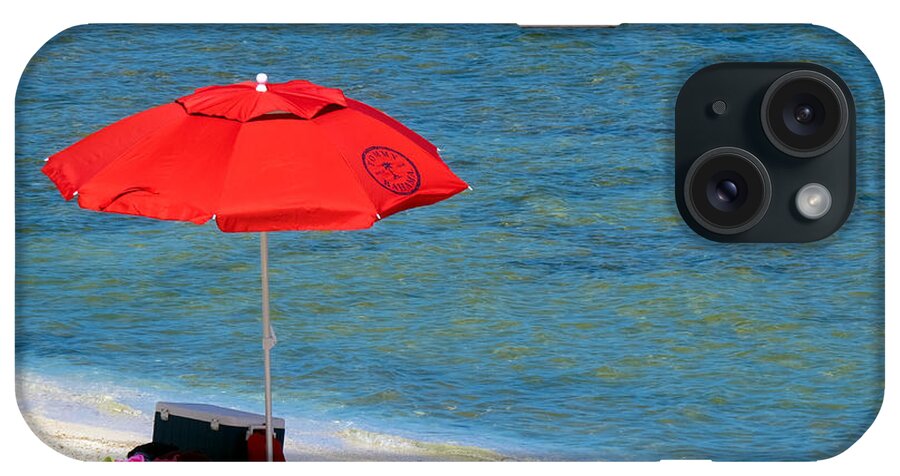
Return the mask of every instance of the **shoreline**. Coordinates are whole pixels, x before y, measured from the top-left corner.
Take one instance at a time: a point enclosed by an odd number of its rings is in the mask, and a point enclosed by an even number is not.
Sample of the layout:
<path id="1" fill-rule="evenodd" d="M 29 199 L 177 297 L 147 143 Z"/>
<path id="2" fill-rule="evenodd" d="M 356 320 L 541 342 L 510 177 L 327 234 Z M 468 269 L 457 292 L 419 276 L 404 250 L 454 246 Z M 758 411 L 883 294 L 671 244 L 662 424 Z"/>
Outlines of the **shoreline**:
<path id="1" fill-rule="evenodd" d="M 152 441 L 152 415 L 130 407 L 105 394 L 88 395 L 69 391 L 37 373 L 16 373 L 16 385 L 20 411 L 27 425 L 40 441 L 58 453 L 80 461 L 102 461 L 106 458 L 123 459 L 133 447 Z M 512 459 L 492 450 L 452 443 L 424 441 L 350 427 L 333 433 L 316 434 L 296 428 L 293 433 L 288 419 L 284 450 L 286 461 L 501 461 Z"/>

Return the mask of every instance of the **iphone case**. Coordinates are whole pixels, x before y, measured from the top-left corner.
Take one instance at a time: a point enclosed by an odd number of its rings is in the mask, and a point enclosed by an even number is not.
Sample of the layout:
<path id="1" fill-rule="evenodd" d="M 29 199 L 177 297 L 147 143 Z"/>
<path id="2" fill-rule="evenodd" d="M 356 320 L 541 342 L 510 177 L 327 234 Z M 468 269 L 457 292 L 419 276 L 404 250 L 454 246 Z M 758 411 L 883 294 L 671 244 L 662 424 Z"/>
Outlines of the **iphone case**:
<path id="1" fill-rule="evenodd" d="M 34 433 L 56 450 L 80 459 L 121 458 L 130 445 L 150 441 L 156 401 L 197 402 L 263 413 L 258 237 L 251 233 L 220 233 L 211 222 L 203 226 L 86 211 L 62 199 L 42 171 L 43 159 L 110 123 L 206 86 L 251 80 L 264 71 L 273 83 L 305 78 L 378 108 L 437 146 L 445 163 L 473 189 L 431 206 L 406 211 L 359 231 L 270 233 L 269 256 L 272 320 L 279 340 L 272 350 L 273 412 L 286 420 L 286 459 L 739 460 L 818 460 L 839 454 L 858 439 L 878 414 L 884 386 L 884 102 L 878 76 L 866 58 L 849 40 L 826 28 L 807 25 L 621 25 L 614 27 L 522 27 L 514 25 L 83 25 L 64 30 L 37 52 L 23 73 L 16 98 L 16 380 L 19 405 Z M 681 219 L 674 196 L 674 107 L 680 88 L 693 73 L 716 62 L 814 62 L 841 75 L 857 107 L 857 194 L 850 218 L 833 236 L 811 243 L 725 244 L 698 237 Z M 119 442 L 116 448 L 86 449 L 59 430 L 73 423 L 95 428 L 92 438 Z"/>

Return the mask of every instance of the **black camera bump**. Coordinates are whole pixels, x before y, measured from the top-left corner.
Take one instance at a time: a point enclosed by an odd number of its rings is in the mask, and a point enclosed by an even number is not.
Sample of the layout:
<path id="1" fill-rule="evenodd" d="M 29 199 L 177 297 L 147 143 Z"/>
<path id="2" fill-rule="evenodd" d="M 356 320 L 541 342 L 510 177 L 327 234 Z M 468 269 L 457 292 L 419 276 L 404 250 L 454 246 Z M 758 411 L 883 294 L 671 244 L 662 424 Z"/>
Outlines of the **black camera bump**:
<path id="1" fill-rule="evenodd" d="M 684 221 L 698 234 L 712 240 L 726 242 L 807 242 L 822 239 L 838 230 L 850 214 L 855 197 L 856 168 L 855 107 L 849 88 L 837 74 L 825 67 L 810 63 L 720 63 L 703 68 L 686 81 L 676 101 L 675 134 L 675 199 Z"/>

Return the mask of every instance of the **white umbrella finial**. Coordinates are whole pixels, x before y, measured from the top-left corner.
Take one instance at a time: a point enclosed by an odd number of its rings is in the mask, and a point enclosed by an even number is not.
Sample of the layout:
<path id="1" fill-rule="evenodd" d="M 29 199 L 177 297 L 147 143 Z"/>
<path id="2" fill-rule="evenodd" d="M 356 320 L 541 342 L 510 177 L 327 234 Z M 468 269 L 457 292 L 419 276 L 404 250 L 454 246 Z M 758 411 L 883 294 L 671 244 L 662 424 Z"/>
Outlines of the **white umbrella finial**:
<path id="1" fill-rule="evenodd" d="M 256 89 L 259 92 L 266 92 L 267 88 L 266 84 L 268 79 L 267 73 L 260 73 L 256 75 L 256 80 L 257 84 Z"/>

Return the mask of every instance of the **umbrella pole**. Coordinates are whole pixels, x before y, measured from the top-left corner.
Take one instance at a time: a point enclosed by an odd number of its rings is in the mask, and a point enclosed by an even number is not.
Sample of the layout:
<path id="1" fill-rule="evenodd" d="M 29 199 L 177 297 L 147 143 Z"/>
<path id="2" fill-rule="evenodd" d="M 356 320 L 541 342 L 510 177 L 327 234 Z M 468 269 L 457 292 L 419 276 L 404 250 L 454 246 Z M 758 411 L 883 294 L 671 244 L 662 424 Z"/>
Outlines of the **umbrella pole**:
<path id="1" fill-rule="evenodd" d="M 270 323 L 269 306 L 268 265 L 268 253 L 267 232 L 260 232 L 261 273 L 262 295 L 262 314 L 264 363 L 265 385 L 265 407 L 266 447 L 267 461 L 273 462 L 273 444 L 274 430 L 272 426 L 272 406 L 270 350 L 275 344 L 275 340 Z"/>

